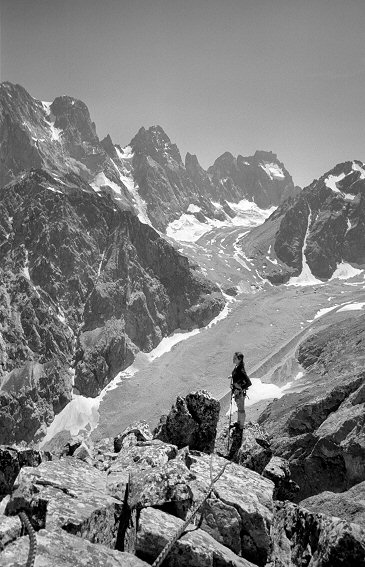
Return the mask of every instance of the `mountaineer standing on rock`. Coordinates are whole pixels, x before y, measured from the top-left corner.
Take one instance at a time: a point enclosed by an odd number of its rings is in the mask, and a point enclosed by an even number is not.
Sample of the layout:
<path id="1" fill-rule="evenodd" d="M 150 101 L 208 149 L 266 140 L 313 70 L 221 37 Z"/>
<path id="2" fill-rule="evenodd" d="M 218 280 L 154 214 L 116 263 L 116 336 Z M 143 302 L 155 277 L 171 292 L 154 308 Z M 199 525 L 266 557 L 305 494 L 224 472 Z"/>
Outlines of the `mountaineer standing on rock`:
<path id="1" fill-rule="evenodd" d="M 243 360 L 245 356 L 240 352 L 235 352 L 233 356 L 233 362 L 235 366 L 232 372 L 231 379 L 231 384 L 232 396 L 234 397 L 237 407 L 238 412 L 237 423 L 234 424 L 238 429 L 243 430 L 245 422 L 245 418 L 246 414 L 245 409 L 245 400 L 247 389 L 252 384 L 246 372 Z"/>

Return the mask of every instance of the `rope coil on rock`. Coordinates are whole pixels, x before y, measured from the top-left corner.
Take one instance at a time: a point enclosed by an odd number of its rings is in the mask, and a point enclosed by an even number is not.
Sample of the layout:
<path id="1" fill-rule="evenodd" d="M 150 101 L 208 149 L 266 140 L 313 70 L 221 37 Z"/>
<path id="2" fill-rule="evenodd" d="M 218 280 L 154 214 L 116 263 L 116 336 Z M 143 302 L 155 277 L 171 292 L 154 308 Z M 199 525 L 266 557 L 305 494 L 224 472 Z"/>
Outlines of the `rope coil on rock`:
<path id="1" fill-rule="evenodd" d="M 37 548 L 37 543 L 35 531 L 27 515 L 24 511 L 20 511 L 18 514 L 22 522 L 25 527 L 28 534 L 30 543 L 29 547 L 29 551 L 27 560 L 26 567 L 33 567 L 35 560 Z"/>
<path id="2" fill-rule="evenodd" d="M 212 479 L 212 459 L 210 465 L 210 473 L 211 481 L 206 494 L 202 501 L 196 504 L 192 511 L 183 524 L 172 538 L 166 545 L 152 565 L 152 567 L 159 567 L 163 562 L 175 543 L 181 536 L 185 530 L 197 513 L 202 506 L 209 497 L 214 486 L 214 485 L 223 474 L 226 468 L 230 463 L 230 462 L 225 463 L 219 473 Z"/>

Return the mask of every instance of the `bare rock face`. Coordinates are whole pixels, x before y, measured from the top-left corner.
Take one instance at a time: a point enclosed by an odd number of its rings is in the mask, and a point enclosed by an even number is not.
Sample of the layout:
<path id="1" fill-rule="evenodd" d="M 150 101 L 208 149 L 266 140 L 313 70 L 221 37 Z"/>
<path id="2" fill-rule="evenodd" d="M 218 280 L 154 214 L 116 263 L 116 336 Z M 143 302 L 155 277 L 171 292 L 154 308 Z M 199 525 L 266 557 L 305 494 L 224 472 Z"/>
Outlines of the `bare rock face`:
<path id="1" fill-rule="evenodd" d="M 213 451 L 219 417 L 220 405 L 208 392 L 203 390 L 189 394 L 184 398 L 178 397 L 175 404 L 167 416 L 162 416 L 159 424 L 154 432 L 154 438 L 170 443 L 174 444 L 181 448 L 187 445 L 192 449 L 209 453 Z"/>
<path id="2" fill-rule="evenodd" d="M 241 432 L 241 440 L 239 448 L 233 456 L 232 454 L 232 460 L 237 463 L 261 474 L 270 460 L 272 455 L 272 452 L 267 437 L 256 424 L 247 424 L 242 432 L 236 431 L 233 434 L 239 436 Z M 234 438 L 232 444 L 234 447 Z"/>
<path id="3" fill-rule="evenodd" d="M 0 554 L 3 550 L 3 549 L 13 541 L 21 537 L 22 525 L 19 517 L 9 517 L 4 515 L 0 515 Z"/>
<path id="4" fill-rule="evenodd" d="M 146 567 L 148 564 L 131 554 L 108 548 L 106 546 L 93 543 L 87 540 L 70 534 L 62 530 L 56 531 L 40 530 L 37 534 L 37 545 L 36 564 L 45 565 L 52 565 L 52 567 L 84 567 L 85 565 L 96 566 L 105 565 L 109 567 Z M 7 565 L 17 567 L 24 567 L 27 561 L 29 549 L 29 541 L 28 537 L 21 537 L 5 548 L 1 555 L 1 560 Z"/>
<path id="5" fill-rule="evenodd" d="M 365 417 L 364 378 L 363 365 L 364 361 L 365 317 L 361 315 L 323 329 L 303 342 L 298 349 L 298 360 L 307 371 L 312 386 L 300 393 L 289 394 L 271 403 L 258 420 L 269 434 L 272 449 L 274 454 L 288 460 L 292 480 L 301 487 L 295 498 L 295 502 L 324 491 L 332 490 L 341 492 L 365 480 L 365 449 L 364 438 Z"/>
<path id="6" fill-rule="evenodd" d="M 326 491 L 303 500 L 300 504 L 303 507 L 314 513 L 322 513 L 331 516 L 339 517 L 349 523 L 356 523 L 361 526 L 365 526 L 365 482 L 361 482 L 347 491 L 341 493 L 337 493 Z"/>
<path id="7" fill-rule="evenodd" d="M 281 162 L 277 159 L 277 155 L 272 152 L 258 151 L 252 156 L 244 157 L 240 155 L 235 158 L 231 153 L 227 152 L 220 156 L 208 170 L 208 172 L 213 182 L 220 184 L 220 192 L 227 200 L 232 200 L 232 193 L 237 199 L 245 197 L 255 202 L 259 207 L 267 208 L 273 205 L 277 205 L 290 195 L 294 195 L 298 192 L 295 188 L 291 177 Z"/>
<path id="8" fill-rule="evenodd" d="M 296 494 L 299 490 L 299 486 L 291 479 L 290 467 L 288 461 L 277 456 L 273 456 L 265 467 L 262 473 L 264 477 L 270 479 L 275 485 L 274 495 L 273 496 L 274 500 L 293 500 Z"/>
<path id="9" fill-rule="evenodd" d="M 169 554 L 166 565 L 187 565 L 195 567 L 219 565 L 223 567 L 252 567 L 252 563 L 236 555 L 227 548 L 220 544 L 207 533 L 201 530 L 194 528 L 180 538 Z M 172 536 L 181 526 L 184 521 L 158 510 L 147 508 L 141 512 L 139 529 L 137 536 L 137 552 L 140 557 L 144 558 L 149 562 L 155 560 L 164 547 L 168 543 Z"/>
<path id="10" fill-rule="evenodd" d="M 339 567 L 345 565 L 351 565 L 351 567 L 362 567 L 365 563 L 365 530 L 358 525 L 349 523 L 342 520 L 321 514 L 314 514 L 305 509 L 288 502 L 276 504 L 276 511 L 272 534 L 274 545 L 271 561 L 267 567 L 277 567 L 310 565 L 314 567 Z"/>
<path id="11" fill-rule="evenodd" d="M 0 449 L 0 499 L 7 494 L 10 494 L 13 488 L 16 479 L 22 467 L 36 467 L 40 465 L 42 461 L 47 460 L 52 457 L 47 453 L 36 450 L 17 447 L 8 447 L 2 446 Z"/>
<path id="12" fill-rule="evenodd" d="M 211 521 L 211 511 L 208 507 L 203 513 L 202 529 L 206 529 L 213 537 L 217 536 L 219 541 L 233 545 L 227 533 L 227 521 L 231 524 L 236 526 L 235 531 L 241 535 L 231 548 L 237 549 L 238 544 L 242 556 L 258 565 L 265 565 L 271 552 L 271 545 L 270 530 L 273 518 L 273 494 L 274 486 L 271 481 L 244 467 L 230 462 L 223 458 L 214 456 L 212 466 L 212 474 L 213 478 L 225 466 L 225 470 L 215 484 L 214 489 L 215 498 L 224 504 L 224 514 L 220 515 L 216 508 L 215 521 Z M 190 471 L 196 475 L 196 480 L 190 482 L 190 486 L 194 495 L 194 502 L 202 500 L 210 483 L 210 469 L 211 465 L 209 456 L 201 454 L 200 456 L 191 455 L 192 461 Z M 210 509 L 213 503 L 209 501 Z"/>
<path id="13" fill-rule="evenodd" d="M 61 460 L 43 463 L 37 468 L 24 467 L 21 471 L 16 482 L 16 486 L 31 485 L 38 498 L 45 502 L 47 510 L 45 521 L 45 528 L 50 531 L 61 529 L 89 540 L 93 543 L 101 543 L 111 548 L 115 547 L 123 504 L 118 500 L 108 495 L 106 489 L 106 474 L 87 464 L 75 458 L 69 457 Z M 6 507 L 11 510 L 12 498 Z"/>
<path id="14" fill-rule="evenodd" d="M 225 303 L 220 291 L 193 270 L 187 258 L 182 256 L 149 226 L 141 223 L 133 214 L 116 208 L 108 195 L 97 195 L 80 177 L 69 175 L 60 180 L 41 170 L 31 172 L 2 191 L 0 197 L 0 245 L 1 275 L 0 298 L 3 330 L 0 343 L 0 442 L 15 442 L 42 438 L 44 429 L 71 399 L 73 381 L 83 395 L 96 396 L 115 375 L 131 363 L 139 349 L 149 351 L 176 328 L 189 329 L 205 325 L 218 314 Z"/>
<path id="15" fill-rule="evenodd" d="M 120 434 L 114 438 L 114 450 L 117 454 L 123 447 L 125 447 L 136 444 L 140 441 L 152 441 L 152 434 L 150 430 L 149 426 L 146 421 L 141 421 L 133 424 L 128 427 Z"/>
<path id="16" fill-rule="evenodd" d="M 284 202 L 269 218 L 263 225 L 252 230 L 242 242 L 245 254 L 254 259 L 263 277 L 267 277 L 274 284 L 285 283 L 292 276 L 298 276 L 303 268 L 303 257 L 313 275 L 322 280 L 328 280 L 341 262 L 363 264 L 365 260 L 365 165 L 358 161 L 339 164 L 303 190 L 299 195 Z"/>

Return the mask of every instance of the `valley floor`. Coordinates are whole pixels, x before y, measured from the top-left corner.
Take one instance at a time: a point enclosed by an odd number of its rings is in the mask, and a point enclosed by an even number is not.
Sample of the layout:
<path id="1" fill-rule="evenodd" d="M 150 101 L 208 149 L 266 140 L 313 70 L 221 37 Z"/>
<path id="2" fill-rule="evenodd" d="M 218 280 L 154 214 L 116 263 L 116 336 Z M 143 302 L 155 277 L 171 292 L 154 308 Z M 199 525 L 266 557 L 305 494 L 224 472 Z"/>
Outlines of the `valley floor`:
<path id="1" fill-rule="evenodd" d="M 362 276 L 358 284 L 352 286 L 338 280 L 329 284 L 303 287 L 274 287 L 266 284 L 255 293 L 242 293 L 230 303 L 228 316 L 216 324 L 175 345 L 172 350 L 155 359 L 132 376 L 125 376 L 115 388 L 106 393 L 99 406 L 99 422 L 92 436 L 97 439 L 114 435 L 136 419 L 144 419 L 155 427 L 161 414 L 168 411 L 178 395 L 185 395 L 189 392 L 202 388 L 208 390 L 216 397 L 223 398 L 229 390 L 229 376 L 232 369 L 232 353 L 238 349 L 244 352 L 248 372 L 254 378 L 248 406 L 266 398 L 279 397 L 283 393 L 300 387 L 300 380 L 294 381 L 300 369 L 288 363 L 292 359 L 298 343 L 325 319 L 352 316 L 360 311 L 347 310 L 338 312 L 346 304 L 358 304 L 356 309 L 361 309 L 364 296 Z M 275 386 L 261 382 L 275 381 L 281 386 L 288 385 L 284 391 Z"/>

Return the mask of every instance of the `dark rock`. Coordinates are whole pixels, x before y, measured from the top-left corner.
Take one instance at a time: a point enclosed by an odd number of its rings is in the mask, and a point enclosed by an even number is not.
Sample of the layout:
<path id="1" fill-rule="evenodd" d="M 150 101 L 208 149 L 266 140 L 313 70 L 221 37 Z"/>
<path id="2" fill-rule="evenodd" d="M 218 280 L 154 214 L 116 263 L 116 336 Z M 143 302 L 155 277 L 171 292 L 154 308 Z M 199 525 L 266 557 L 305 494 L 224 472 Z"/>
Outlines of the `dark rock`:
<path id="1" fill-rule="evenodd" d="M 25 512 L 34 529 L 37 531 L 45 527 L 46 523 L 48 501 L 39 495 L 39 490 L 29 479 L 25 479 L 16 489 L 12 494 L 10 499 L 5 509 L 5 514 L 11 516 L 17 515 L 20 512 Z"/>
<path id="2" fill-rule="evenodd" d="M 278 160 L 276 154 L 271 152 L 257 151 L 254 156 L 244 157 L 240 155 L 236 158 L 228 152 L 220 156 L 208 170 L 211 179 L 219 186 L 221 198 L 237 201 L 244 198 L 254 201 L 259 207 L 266 208 L 278 204 L 291 195 L 295 195 L 299 192 L 294 187 L 292 179 L 282 163 Z"/>
<path id="3" fill-rule="evenodd" d="M 120 434 L 114 438 L 114 450 L 116 453 L 120 451 L 122 447 L 124 447 L 126 442 L 129 446 L 129 444 L 137 444 L 137 442 L 149 441 L 152 440 L 152 434 L 150 430 L 149 425 L 144 421 L 140 421 L 142 422 L 137 422 L 128 427 Z M 126 439 L 130 437 L 132 439 Z"/>
<path id="4" fill-rule="evenodd" d="M 341 493 L 337 493 L 326 491 L 301 501 L 300 506 L 305 508 L 314 513 L 322 513 L 331 516 L 338 517 L 345 520 L 350 523 L 356 523 L 362 526 L 365 526 L 365 481 L 354 486 L 347 491 Z"/>
<path id="5" fill-rule="evenodd" d="M 272 533 L 274 547 L 271 560 L 267 565 L 271 567 L 291 565 L 295 566 L 310 565 L 317 565 L 323 567 L 339 567 L 343 565 L 351 565 L 351 567 L 363 567 L 365 563 L 365 531 L 356 524 L 351 524 L 339 519 L 321 514 L 314 514 L 303 508 L 291 503 L 277 503 Z"/>
<path id="6" fill-rule="evenodd" d="M 49 460 L 49 454 L 32 449 L 24 449 L 16 447 L 4 447 L 0 447 L 0 498 L 12 491 L 15 480 L 18 475 L 20 470 L 23 466 L 36 467 L 40 465 L 43 460 Z"/>
<path id="7" fill-rule="evenodd" d="M 242 437 L 240 445 L 236 453 L 232 456 L 232 460 L 237 463 L 261 474 L 272 457 L 272 451 L 265 435 L 257 424 L 247 424 L 242 433 Z"/>
<path id="8" fill-rule="evenodd" d="M 273 496 L 274 500 L 293 500 L 296 494 L 299 490 L 299 486 L 292 480 L 288 461 L 277 456 L 273 456 L 265 467 L 262 473 L 264 477 L 270 479 L 275 485 L 274 495 Z"/>
<path id="9" fill-rule="evenodd" d="M 290 198 L 277 209 L 262 226 L 255 228 L 242 241 L 245 254 L 254 257 L 261 274 L 275 284 L 284 283 L 292 276 L 297 276 L 301 273 L 303 265 L 303 246 L 306 238 L 305 259 L 313 275 L 322 280 L 328 280 L 342 261 L 362 265 L 365 260 L 365 225 L 364 221 L 365 207 L 365 166 L 361 162 L 355 161 L 339 164 L 310 185 L 294 198 Z M 270 262 L 264 261 L 273 242 Z M 329 187 L 335 183 L 336 191 Z M 277 264 L 273 267 L 272 260 Z"/>
<path id="10" fill-rule="evenodd" d="M 292 479 L 301 488 L 294 499 L 298 501 L 324 491 L 341 492 L 365 480 L 365 452 L 364 436 L 365 416 L 364 377 L 363 366 L 365 358 L 362 338 L 365 332 L 365 317 L 361 315 L 327 327 L 308 338 L 299 346 L 298 359 L 307 370 L 307 388 L 300 393 L 288 394 L 270 404 L 259 418 L 259 422 L 269 434 L 273 453 L 288 460 Z"/>
<path id="11" fill-rule="evenodd" d="M 78 459 L 82 460 L 90 464 L 94 463 L 93 462 L 93 456 L 92 452 L 85 442 L 84 441 L 79 445 L 81 446 L 77 447 L 73 454 L 74 457 Z"/>
<path id="12" fill-rule="evenodd" d="M 159 424 L 154 432 L 154 438 L 170 443 L 174 444 L 181 448 L 187 445 L 193 450 L 197 450 L 209 453 L 213 451 L 219 417 L 220 405 L 208 392 L 203 390 L 189 394 L 184 398 L 178 397 L 175 404 L 167 416 L 162 416 Z"/>

